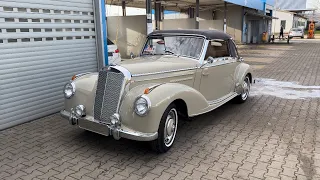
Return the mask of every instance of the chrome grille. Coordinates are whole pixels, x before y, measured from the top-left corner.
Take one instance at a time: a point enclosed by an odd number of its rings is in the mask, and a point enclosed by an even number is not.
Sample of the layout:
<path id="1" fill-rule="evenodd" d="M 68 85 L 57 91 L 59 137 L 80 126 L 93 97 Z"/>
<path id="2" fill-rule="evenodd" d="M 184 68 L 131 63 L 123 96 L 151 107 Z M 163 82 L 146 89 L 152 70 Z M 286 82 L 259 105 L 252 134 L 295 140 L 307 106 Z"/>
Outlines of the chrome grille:
<path id="1" fill-rule="evenodd" d="M 94 119 L 98 120 L 105 123 L 110 123 L 110 116 L 117 112 L 117 111 L 119 104 L 121 94 L 124 87 L 123 85 L 124 83 L 124 76 L 121 72 L 117 72 L 107 71 L 104 70 L 99 72 L 98 81 L 95 99 L 94 110 Z"/>

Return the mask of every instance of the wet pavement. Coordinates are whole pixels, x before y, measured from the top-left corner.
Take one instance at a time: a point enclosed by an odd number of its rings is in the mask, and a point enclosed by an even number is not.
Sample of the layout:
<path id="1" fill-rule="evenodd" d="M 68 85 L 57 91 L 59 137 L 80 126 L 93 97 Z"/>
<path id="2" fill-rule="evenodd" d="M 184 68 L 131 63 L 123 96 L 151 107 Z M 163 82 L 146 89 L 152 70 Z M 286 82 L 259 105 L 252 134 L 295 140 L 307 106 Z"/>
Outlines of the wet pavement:
<path id="1" fill-rule="evenodd" d="M 194 118 L 190 121 L 180 123 L 176 141 L 172 149 L 166 154 L 155 154 L 146 143 L 123 139 L 116 141 L 111 137 L 106 137 L 79 129 L 71 126 L 57 114 L 53 115 L 5 130 L 0 132 L 0 179 L 54 179 L 144 179 L 148 180 L 157 179 L 222 179 L 320 179 L 320 118 L 319 113 L 320 57 L 320 48 L 318 41 L 298 40 L 291 44 L 248 46 L 243 46 L 239 51 L 247 63 L 251 64 L 255 70 L 256 83 L 252 88 L 252 94 L 246 103 L 241 105 L 229 103 L 209 113 Z"/>

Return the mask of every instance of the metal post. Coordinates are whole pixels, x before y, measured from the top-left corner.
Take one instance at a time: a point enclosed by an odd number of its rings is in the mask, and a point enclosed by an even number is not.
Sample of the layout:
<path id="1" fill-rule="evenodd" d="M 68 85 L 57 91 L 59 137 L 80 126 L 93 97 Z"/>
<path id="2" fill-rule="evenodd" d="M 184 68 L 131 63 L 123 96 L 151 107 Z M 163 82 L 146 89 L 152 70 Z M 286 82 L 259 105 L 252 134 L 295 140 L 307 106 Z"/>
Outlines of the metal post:
<path id="1" fill-rule="evenodd" d="M 108 65 L 108 55 L 107 36 L 107 27 L 106 18 L 105 1 L 103 0 L 94 0 L 94 18 L 96 34 L 97 39 L 96 40 L 97 51 L 98 67 L 98 71 L 105 66 Z"/>
<path id="2" fill-rule="evenodd" d="M 277 0 L 275 0 L 274 11 L 272 15 L 274 17 L 276 17 L 277 7 Z M 275 31 L 276 27 L 277 19 L 274 19 L 274 25 L 273 36 L 273 40 L 275 36 Z"/>
<path id="3" fill-rule="evenodd" d="M 151 0 L 146 0 L 146 15 L 147 31 L 147 35 L 151 33 L 153 31 L 152 18 L 152 12 L 151 14 L 152 9 L 152 5 Z"/>
<path id="4" fill-rule="evenodd" d="M 161 12 L 161 2 L 160 0 L 156 0 L 155 3 L 155 23 L 156 27 L 155 25 L 156 30 L 160 30 L 160 26 Z"/>
<path id="5" fill-rule="evenodd" d="M 223 28 L 225 34 L 227 31 L 227 2 L 224 2 L 224 27 Z"/>
<path id="6" fill-rule="evenodd" d="M 194 28 L 199 29 L 199 0 L 196 0 L 196 18 L 195 19 L 196 23 L 196 27 Z"/>
<path id="7" fill-rule="evenodd" d="M 188 14 L 189 18 L 194 18 L 194 8 L 190 7 L 188 9 Z"/>
<path id="8" fill-rule="evenodd" d="M 126 16 L 126 4 L 125 0 L 122 0 L 122 8 L 123 16 Z"/>

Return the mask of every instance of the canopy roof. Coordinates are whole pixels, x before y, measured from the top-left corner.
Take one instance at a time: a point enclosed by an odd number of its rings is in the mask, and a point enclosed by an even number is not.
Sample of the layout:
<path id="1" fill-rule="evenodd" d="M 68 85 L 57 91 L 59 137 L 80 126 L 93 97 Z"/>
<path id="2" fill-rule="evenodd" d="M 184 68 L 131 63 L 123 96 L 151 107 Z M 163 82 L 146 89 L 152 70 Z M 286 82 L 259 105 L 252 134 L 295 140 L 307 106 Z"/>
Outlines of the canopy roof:
<path id="1" fill-rule="evenodd" d="M 155 36 L 165 34 L 187 35 L 193 35 L 204 36 L 205 38 L 210 40 L 217 39 L 227 40 L 232 38 L 232 37 L 225 33 L 221 31 L 215 30 L 207 30 L 189 29 L 185 29 L 181 30 L 162 30 L 154 31 L 148 35 L 151 36 Z"/>

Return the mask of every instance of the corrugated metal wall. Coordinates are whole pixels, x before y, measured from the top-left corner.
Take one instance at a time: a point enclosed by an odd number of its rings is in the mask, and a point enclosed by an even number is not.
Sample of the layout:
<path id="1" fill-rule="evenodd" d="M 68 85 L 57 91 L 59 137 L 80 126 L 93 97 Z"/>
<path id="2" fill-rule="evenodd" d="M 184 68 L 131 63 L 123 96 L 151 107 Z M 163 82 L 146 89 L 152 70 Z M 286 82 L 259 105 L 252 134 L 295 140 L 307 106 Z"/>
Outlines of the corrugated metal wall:
<path id="1" fill-rule="evenodd" d="M 97 62 L 94 18 L 93 13 L 93 0 L 1 0 L 0 7 L 0 129 L 2 129 L 53 113 L 57 112 L 63 108 L 63 95 L 62 90 L 64 85 L 74 74 L 89 71 L 97 71 Z"/>
<path id="2" fill-rule="evenodd" d="M 306 8 L 307 3 L 307 0 L 293 0 L 295 1 L 289 0 L 277 0 L 277 3 L 275 5 L 276 7 L 284 10 L 289 9 L 289 10 L 302 9 L 306 9 L 307 7 Z"/>

